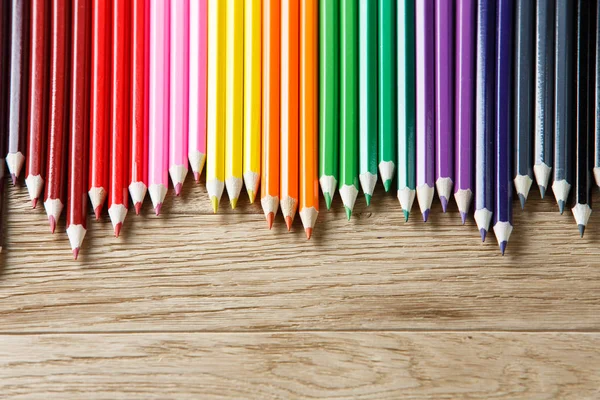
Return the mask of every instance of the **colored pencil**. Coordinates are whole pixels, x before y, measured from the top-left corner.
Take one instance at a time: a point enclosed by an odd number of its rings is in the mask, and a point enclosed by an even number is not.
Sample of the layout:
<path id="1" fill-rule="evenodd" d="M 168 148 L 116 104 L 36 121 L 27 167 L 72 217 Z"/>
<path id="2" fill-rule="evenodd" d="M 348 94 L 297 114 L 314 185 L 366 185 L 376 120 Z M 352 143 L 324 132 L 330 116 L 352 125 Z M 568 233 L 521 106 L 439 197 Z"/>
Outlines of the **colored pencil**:
<path id="1" fill-rule="evenodd" d="M 595 55 L 596 53 L 595 66 L 595 105 L 596 125 L 595 140 L 594 169 L 593 168 L 596 184 L 600 187 L 600 29 L 598 28 L 600 25 L 600 5 L 597 5 L 597 15 L 596 26 L 597 30 Z"/>
<path id="2" fill-rule="evenodd" d="M 9 36 L 8 34 L 10 25 L 9 14 L 9 1 L 2 1 L 0 4 L 0 127 L 6 127 L 8 110 L 8 90 L 9 84 L 8 80 L 9 48 Z M 0 252 L 1 254 L 4 242 L 4 212 L 5 172 L 6 168 L 5 159 L 7 139 L 7 134 L 6 129 L 0 129 Z"/>
<path id="3" fill-rule="evenodd" d="M 259 187 L 261 167 L 261 111 L 262 93 L 261 89 L 262 49 L 262 0 L 245 0 L 244 9 L 244 99 L 243 154 L 243 176 L 250 203 L 253 204 Z"/>
<path id="4" fill-rule="evenodd" d="M 378 60 L 378 92 L 379 96 L 378 111 L 378 151 L 379 171 L 386 193 L 390 190 L 397 162 L 397 97 L 397 89 L 396 24 L 396 0 L 378 0 L 378 41 L 379 45 Z"/>
<path id="5" fill-rule="evenodd" d="M 189 32 L 190 22 L 189 18 L 190 0 L 170 0 L 170 83 L 169 134 L 169 172 L 176 196 L 179 196 L 188 171 L 189 107 Z"/>
<path id="6" fill-rule="evenodd" d="M 574 128 L 574 106 L 575 52 L 576 44 L 574 39 L 575 35 L 574 22 L 575 18 L 575 3 L 571 0 L 557 0 L 556 7 L 556 22 L 555 29 L 556 39 L 555 46 L 556 50 L 555 57 L 555 98 L 554 139 L 555 143 L 554 164 L 554 180 L 552 188 L 561 214 L 563 213 L 570 191 L 573 178 L 573 145 L 575 141 Z"/>
<path id="7" fill-rule="evenodd" d="M 322 192 L 326 202 L 326 206 L 329 211 L 336 190 L 339 178 L 339 38 L 339 0 L 320 1 L 319 24 L 319 38 L 320 42 L 319 51 L 319 105 L 320 109 L 319 116 L 319 179 Z"/>
<path id="8" fill-rule="evenodd" d="M 319 208 L 318 153 L 318 118 L 319 114 L 318 101 L 318 29 L 319 25 L 318 8 L 318 0 L 301 0 L 300 47 L 300 208 L 300 215 L 307 238 L 310 239 L 318 216 Z"/>
<path id="9" fill-rule="evenodd" d="M 514 106 L 514 145 L 515 149 L 514 166 L 514 183 L 520 202 L 522 210 L 523 209 L 533 181 L 533 142 L 534 120 L 534 81 L 535 62 L 534 55 L 535 49 L 534 45 L 535 33 L 535 2 L 528 0 L 516 0 L 514 57 L 515 65 L 515 75 L 512 83 L 515 97 Z"/>
<path id="10" fill-rule="evenodd" d="M 97 220 L 99 219 L 108 192 L 109 182 L 109 155 L 110 151 L 109 144 L 110 78 L 110 31 L 109 27 L 110 19 L 110 2 L 103 0 L 92 0 L 92 55 L 90 91 L 91 100 L 90 109 L 90 131 L 89 182 L 88 194 Z"/>
<path id="11" fill-rule="evenodd" d="M 594 113 L 594 73 L 594 57 L 596 46 L 596 12 L 597 2 L 593 0 L 577 0 L 577 31 L 576 72 L 577 76 L 576 113 L 575 123 L 576 127 L 576 154 L 574 206 L 572 212 L 578 226 L 579 231 L 582 238 L 592 212 L 591 195 L 593 160 L 592 159 L 594 131 L 594 122 L 597 117 Z"/>
<path id="12" fill-rule="evenodd" d="M 279 161 L 280 101 L 280 0 L 264 0 L 263 5 L 263 69 L 262 86 L 263 90 L 262 103 L 262 154 L 261 177 L 261 204 L 270 230 L 279 206 L 279 186 L 280 182 L 279 175 Z"/>
<path id="13" fill-rule="evenodd" d="M 169 51 L 169 8 L 168 0 L 150 0 L 150 24 L 149 97 L 148 166 L 148 190 L 156 215 L 159 215 L 168 187 L 169 137 Z"/>
<path id="14" fill-rule="evenodd" d="M 340 151 L 340 193 L 349 221 L 358 193 L 358 175 L 359 171 L 358 162 L 359 141 L 358 132 L 358 114 L 359 110 L 358 97 L 358 6 L 356 0 L 341 0 L 340 17 L 341 22 L 340 47 Z"/>
<path id="15" fill-rule="evenodd" d="M 496 14 L 495 0 L 480 0 L 477 7 L 476 80 L 475 141 L 476 150 L 475 159 L 475 210 L 474 217 L 483 242 L 489 229 L 494 209 L 494 150 L 495 146 L 494 129 L 494 116 L 495 48 Z"/>
<path id="16" fill-rule="evenodd" d="M 497 0 L 496 65 L 495 93 L 496 105 L 495 109 L 496 113 L 495 118 L 496 160 L 495 164 L 496 192 L 494 215 L 494 232 L 501 250 L 503 256 L 512 231 L 512 198 L 513 190 L 512 186 L 511 161 L 513 146 L 511 132 L 513 95 L 512 88 L 513 50 L 513 24 L 514 0 Z"/>
<path id="17" fill-rule="evenodd" d="M 35 209 L 42 192 L 45 175 L 48 99 L 48 78 L 50 61 L 49 57 L 50 45 L 50 0 L 32 0 L 31 5 L 30 42 L 29 70 L 28 125 L 27 129 L 28 137 L 26 168 L 26 183 L 32 205 Z"/>
<path id="18" fill-rule="evenodd" d="M 552 171 L 554 151 L 553 129 L 554 125 L 554 97 L 555 35 L 554 31 L 555 23 L 555 0 L 538 0 L 536 10 L 536 28 L 535 49 L 536 53 L 535 72 L 535 140 L 534 173 L 542 198 L 544 198 Z"/>
<path id="19" fill-rule="evenodd" d="M 226 70 L 226 131 L 225 154 L 225 183 L 232 210 L 236 207 L 243 184 L 243 167 L 242 163 L 243 151 L 243 84 L 244 44 L 243 40 L 244 20 L 244 0 L 227 0 L 227 7 Z"/>
<path id="20" fill-rule="evenodd" d="M 189 50 L 189 109 L 189 128 L 188 158 L 196 182 L 198 182 L 206 161 L 206 149 L 207 75 L 207 58 L 208 44 L 207 40 L 208 28 L 208 4 L 207 0 L 190 1 Z"/>
<path id="21" fill-rule="evenodd" d="M 91 58 L 91 0 L 73 0 L 72 7 L 72 19 L 71 76 L 69 101 L 70 105 L 68 183 L 67 215 L 66 230 L 75 259 L 77 259 L 87 228 L 87 212 L 88 208 L 87 187 L 87 172 L 89 125 L 89 73 Z"/>
<path id="22" fill-rule="evenodd" d="M 28 82 L 29 32 L 29 0 L 11 0 L 10 11 L 10 59 L 9 82 L 10 102 L 8 110 L 8 152 L 6 156 L 6 160 L 13 184 L 15 186 L 25 160 L 27 141 L 27 104 Z"/>
<path id="23" fill-rule="evenodd" d="M 454 84 L 454 29 L 455 9 L 454 0 L 436 0 L 435 9 L 435 80 L 436 94 L 435 98 L 436 106 L 436 187 L 443 211 L 446 212 L 448 203 L 451 197 L 454 179 Z"/>
<path id="24" fill-rule="evenodd" d="M 130 149 L 129 192 L 137 215 L 140 211 L 147 191 L 148 173 L 148 131 L 149 127 L 148 120 L 148 94 L 147 89 L 149 81 L 149 75 L 146 68 L 149 61 L 149 28 L 149 8 L 146 0 L 134 0 L 131 4 L 131 29 L 130 76 L 130 134 L 131 140 Z"/>
<path id="25" fill-rule="evenodd" d="M 51 232 L 55 231 L 56 224 L 64 208 L 67 181 L 66 176 L 68 145 L 68 103 L 69 45 L 70 9 L 68 0 L 53 0 L 51 14 L 52 21 L 51 27 L 50 87 L 49 124 L 47 162 L 47 176 L 45 188 L 44 205 L 49 221 Z"/>
<path id="26" fill-rule="evenodd" d="M 415 82 L 416 78 L 415 63 L 415 0 L 400 0 L 397 7 L 398 19 L 397 43 L 398 61 L 397 66 L 398 102 L 397 106 L 398 120 L 398 190 L 397 194 L 406 222 L 409 217 L 415 197 L 416 189 L 416 89 Z M 361 54 L 361 62 L 363 57 Z"/>
<path id="27" fill-rule="evenodd" d="M 110 176 L 108 202 L 108 211 L 114 230 L 115 237 L 119 236 L 128 208 L 129 199 L 128 194 L 129 160 L 130 144 L 128 128 L 129 124 L 129 102 L 130 98 L 129 89 L 129 44 L 130 36 L 128 28 L 129 26 L 130 4 L 129 0 L 113 0 L 111 14 L 112 20 L 111 26 L 112 30 L 111 39 L 111 81 L 110 142 Z"/>
<path id="28" fill-rule="evenodd" d="M 299 193 L 299 78 L 299 61 L 300 9 L 298 0 L 281 0 L 281 55 L 280 121 L 280 206 L 288 231 L 290 230 L 297 210 Z"/>
<path id="29" fill-rule="evenodd" d="M 465 223 L 471 204 L 473 192 L 475 141 L 475 81 L 476 9 L 477 0 L 458 0 L 457 7 L 456 46 L 457 52 L 456 56 L 455 99 L 455 172 L 456 178 L 454 195 L 461 217 L 462 223 Z"/>
<path id="30" fill-rule="evenodd" d="M 207 158 L 206 183 L 208 194 L 215 214 L 218 209 L 219 203 L 224 189 L 225 173 L 226 99 L 226 19 L 227 13 L 226 2 L 221 0 L 209 0 L 208 7 L 208 33 L 207 98 Z"/>
<path id="31" fill-rule="evenodd" d="M 415 23 L 416 51 L 416 135 L 417 165 L 416 169 L 417 179 L 416 193 L 420 207 L 425 223 L 428 219 L 434 194 L 435 170 L 435 52 L 434 46 L 435 38 L 435 27 L 434 0 L 416 1 Z"/>
<path id="32" fill-rule="evenodd" d="M 359 82 L 358 86 L 359 110 L 359 178 L 367 205 L 369 205 L 377 182 L 378 171 L 377 142 L 377 129 L 378 124 L 377 115 L 377 71 L 378 67 L 377 60 L 377 2 L 370 0 L 358 0 L 359 11 L 358 16 L 358 62 Z M 400 46 L 400 39 L 397 44 Z"/>

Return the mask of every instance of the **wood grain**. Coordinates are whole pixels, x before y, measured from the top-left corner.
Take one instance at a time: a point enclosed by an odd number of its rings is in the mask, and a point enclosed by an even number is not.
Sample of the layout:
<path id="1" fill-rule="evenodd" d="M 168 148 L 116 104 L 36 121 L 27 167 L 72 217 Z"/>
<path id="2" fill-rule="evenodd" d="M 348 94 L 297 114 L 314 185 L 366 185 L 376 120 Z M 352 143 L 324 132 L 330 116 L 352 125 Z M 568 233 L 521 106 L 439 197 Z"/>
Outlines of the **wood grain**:
<path id="1" fill-rule="evenodd" d="M 590 400 L 600 398 L 600 336 L 596 334 L 524 334 L 502 333 L 487 334 L 397 333 L 333 333 L 267 334 L 246 334 L 59 335 L 25 336 L 1 336 L 0 376 L 4 397 L 18 399 L 77 398 L 114 399 L 372 399 L 520 399 L 535 400 L 558 399 Z M 27 352 L 16 352 L 17 348 L 28 348 Z"/>

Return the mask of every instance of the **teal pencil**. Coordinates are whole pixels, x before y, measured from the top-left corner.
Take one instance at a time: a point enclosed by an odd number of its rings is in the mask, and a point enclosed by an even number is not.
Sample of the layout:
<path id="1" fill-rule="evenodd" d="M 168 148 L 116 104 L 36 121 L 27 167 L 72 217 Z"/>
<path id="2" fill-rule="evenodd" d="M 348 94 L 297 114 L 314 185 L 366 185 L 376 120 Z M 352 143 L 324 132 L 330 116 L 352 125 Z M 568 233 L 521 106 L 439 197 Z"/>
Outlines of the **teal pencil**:
<path id="1" fill-rule="evenodd" d="M 339 176 L 339 52 L 339 19 L 340 13 L 339 0 L 320 1 L 319 30 L 319 39 L 320 43 L 319 50 L 319 67 L 320 71 L 319 94 L 319 105 L 320 109 L 319 116 L 319 180 L 326 203 L 327 209 L 330 209 L 332 200 L 336 189 Z"/>
<path id="2" fill-rule="evenodd" d="M 415 0 L 398 0 L 397 11 L 397 57 L 398 61 L 397 66 L 398 102 L 397 106 L 398 126 L 398 198 L 407 221 L 415 198 L 416 182 L 416 145 L 415 141 L 416 127 L 415 48 Z"/>
<path id="3" fill-rule="evenodd" d="M 377 2 L 372 0 L 359 0 L 359 103 L 359 178 L 367 205 L 370 205 L 371 199 L 377 180 L 377 166 L 378 162 L 377 149 L 377 65 Z"/>
<path id="4" fill-rule="evenodd" d="M 397 105 L 396 93 L 397 89 L 396 80 L 397 71 L 396 66 L 396 0 L 378 0 L 378 19 L 379 67 L 378 81 L 379 95 L 379 170 L 386 192 L 390 189 L 397 162 L 396 148 L 397 130 Z"/>

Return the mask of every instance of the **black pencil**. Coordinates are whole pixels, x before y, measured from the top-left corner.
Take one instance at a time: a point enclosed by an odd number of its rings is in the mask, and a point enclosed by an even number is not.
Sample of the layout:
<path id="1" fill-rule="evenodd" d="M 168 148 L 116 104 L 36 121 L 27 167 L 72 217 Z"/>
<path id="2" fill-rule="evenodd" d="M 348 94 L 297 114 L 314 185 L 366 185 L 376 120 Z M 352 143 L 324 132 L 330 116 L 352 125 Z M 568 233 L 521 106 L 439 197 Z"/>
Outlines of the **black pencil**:
<path id="1" fill-rule="evenodd" d="M 577 60 L 576 64 L 577 74 L 576 115 L 576 168 L 574 205 L 572 209 L 581 237 L 583 235 L 592 211 L 591 206 L 591 182 L 594 117 L 594 92 L 592 88 L 594 80 L 594 62 L 596 27 L 595 0 L 577 0 Z"/>
<path id="2" fill-rule="evenodd" d="M 570 191 L 573 178 L 573 168 L 572 164 L 574 136 L 574 124 L 575 50 L 576 45 L 575 40 L 574 20 L 576 3 L 572 0 L 557 0 L 556 10 L 555 77 L 555 120 L 554 130 L 555 134 L 554 173 L 554 180 L 552 188 L 561 214 L 563 213 Z"/>
<path id="3" fill-rule="evenodd" d="M 5 176 L 6 164 L 4 158 L 6 154 L 8 117 L 9 76 L 8 71 L 9 61 L 9 30 L 10 24 L 9 15 L 10 13 L 8 1 L 0 1 L 0 251 L 1 253 L 4 241 L 4 215 L 3 211 L 4 199 Z"/>
<path id="4" fill-rule="evenodd" d="M 514 50 L 515 74 L 513 82 L 515 99 L 514 103 L 514 149 L 515 153 L 514 162 L 514 184 L 523 209 L 533 181 L 533 137 L 534 115 L 534 59 L 535 17 L 535 2 L 530 0 L 516 0 L 516 32 Z"/>

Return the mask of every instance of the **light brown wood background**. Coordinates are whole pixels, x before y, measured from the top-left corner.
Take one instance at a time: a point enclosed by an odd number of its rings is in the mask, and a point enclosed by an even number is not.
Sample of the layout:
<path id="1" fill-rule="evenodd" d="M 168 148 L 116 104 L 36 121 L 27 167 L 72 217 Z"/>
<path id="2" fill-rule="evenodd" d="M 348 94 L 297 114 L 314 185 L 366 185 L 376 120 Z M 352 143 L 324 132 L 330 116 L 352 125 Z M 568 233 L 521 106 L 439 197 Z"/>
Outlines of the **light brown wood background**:
<path id="1" fill-rule="evenodd" d="M 561 217 L 552 198 L 541 201 L 535 187 L 525 210 L 515 209 L 515 229 L 505 258 L 500 256 L 494 236 L 482 245 L 472 219 L 463 227 L 453 202 L 447 215 L 441 213 L 437 198 L 430 223 L 422 224 L 416 204 L 410 222 L 404 223 L 396 198 L 379 188 L 369 209 L 360 197 L 352 220 L 347 222 L 338 196 L 332 212 L 322 209 L 313 239 L 307 242 L 298 217 L 290 234 L 279 215 L 275 229 L 268 231 L 259 205 L 249 205 L 244 194 L 237 210 L 231 211 L 225 198 L 219 215 L 212 215 L 204 186 L 187 182 L 182 199 L 169 195 L 161 217 L 152 216 L 148 200 L 140 217 L 130 211 L 121 238 L 115 239 L 106 213 L 100 222 L 91 221 L 79 262 L 73 262 L 62 221 L 56 234 L 50 236 L 43 208 L 31 211 L 24 187 L 8 189 L 7 243 L 1 259 L 0 284 L 0 397 L 14 399 L 447 399 L 600 399 L 600 212 L 594 213 L 584 239 L 580 239 L 570 211 Z"/>

